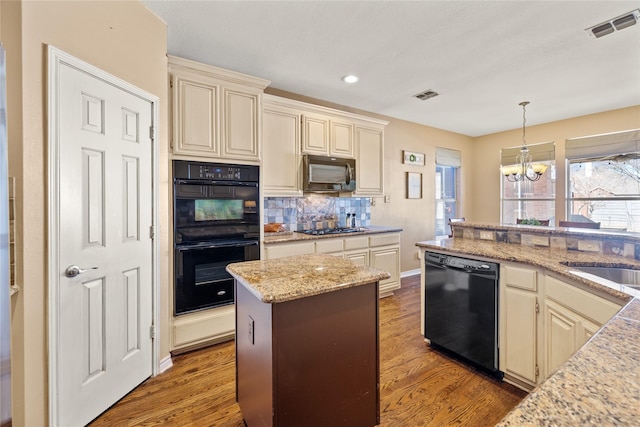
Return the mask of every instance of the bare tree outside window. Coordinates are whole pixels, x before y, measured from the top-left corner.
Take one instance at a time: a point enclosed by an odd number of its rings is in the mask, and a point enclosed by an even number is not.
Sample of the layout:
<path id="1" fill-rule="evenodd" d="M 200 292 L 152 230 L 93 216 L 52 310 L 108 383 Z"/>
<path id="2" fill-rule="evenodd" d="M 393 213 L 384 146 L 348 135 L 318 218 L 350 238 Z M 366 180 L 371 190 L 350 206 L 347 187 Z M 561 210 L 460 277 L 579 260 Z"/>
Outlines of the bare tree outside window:
<path id="1" fill-rule="evenodd" d="M 569 190 L 567 200 L 567 208 L 568 218 L 572 221 L 586 221 L 601 222 L 601 228 L 623 231 L 640 232 L 640 161 L 637 154 L 630 155 L 619 155 L 608 158 L 600 159 L 574 160 L 569 163 Z"/>

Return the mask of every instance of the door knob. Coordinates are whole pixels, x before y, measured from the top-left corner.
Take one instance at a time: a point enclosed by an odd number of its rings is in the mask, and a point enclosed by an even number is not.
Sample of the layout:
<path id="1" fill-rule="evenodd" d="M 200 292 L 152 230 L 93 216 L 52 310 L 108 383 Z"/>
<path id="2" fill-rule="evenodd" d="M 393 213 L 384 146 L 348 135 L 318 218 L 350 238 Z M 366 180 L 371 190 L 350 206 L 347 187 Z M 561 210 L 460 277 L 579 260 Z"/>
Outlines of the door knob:
<path id="1" fill-rule="evenodd" d="M 78 276 L 78 275 L 83 273 L 90 269 L 96 269 L 99 267 L 93 267 L 85 269 L 80 268 L 76 265 L 70 265 L 65 271 L 65 276 L 71 278 Z"/>

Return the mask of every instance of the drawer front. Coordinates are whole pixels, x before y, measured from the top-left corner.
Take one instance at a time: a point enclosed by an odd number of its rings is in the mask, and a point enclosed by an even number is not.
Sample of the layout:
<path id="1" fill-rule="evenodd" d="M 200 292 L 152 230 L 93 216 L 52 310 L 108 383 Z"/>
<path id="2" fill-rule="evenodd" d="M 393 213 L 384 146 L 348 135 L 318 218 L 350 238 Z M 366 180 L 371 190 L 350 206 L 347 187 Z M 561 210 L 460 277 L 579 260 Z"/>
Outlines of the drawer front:
<path id="1" fill-rule="evenodd" d="M 621 306 L 597 296 L 550 276 L 546 276 L 545 281 L 545 288 L 546 296 L 567 307 L 581 315 L 595 321 L 600 327 L 604 324 L 620 310 Z"/>
<path id="2" fill-rule="evenodd" d="M 369 245 L 369 239 L 365 235 L 360 237 L 356 237 L 348 238 L 344 239 L 344 251 L 359 249 L 368 249 Z"/>
<path id="3" fill-rule="evenodd" d="M 522 268 L 511 266 L 504 266 L 504 275 L 503 279 L 506 285 L 512 287 L 533 291 L 537 291 L 537 271 L 535 270 Z"/>
<path id="4" fill-rule="evenodd" d="M 322 239 L 315 242 L 316 246 L 316 253 L 343 252 L 343 240 L 340 238 L 328 238 L 326 239 Z"/>
<path id="5" fill-rule="evenodd" d="M 313 241 L 299 243 L 291 244 L 269 245 L 265 247 L 265 251 L 268 259 L 273 259 L 297 255 L 308 254 L 313 254 L 315 246 Z"/>
<path id="6" fill-rule="evenodd" d="M 391 245 L 400 244 L 400 234 L 381 234 L 379 235 L 369 236 L 369 246 L 372 247 Z"/>

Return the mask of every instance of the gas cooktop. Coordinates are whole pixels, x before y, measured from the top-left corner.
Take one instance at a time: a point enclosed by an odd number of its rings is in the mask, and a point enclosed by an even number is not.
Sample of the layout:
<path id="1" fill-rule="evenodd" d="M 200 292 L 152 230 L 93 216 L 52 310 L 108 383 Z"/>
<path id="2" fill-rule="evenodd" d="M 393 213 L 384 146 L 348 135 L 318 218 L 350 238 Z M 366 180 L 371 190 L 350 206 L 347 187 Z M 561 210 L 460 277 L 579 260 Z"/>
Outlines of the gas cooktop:
<path id="1" fill-rule="evenodd" d="M 362 232 L 366 230 L 359 228 L 348 228 L 330 228 L 310 230 L 296 231 L 302 233 L 309 235 L 323 235 L 338 234 L 347 233 Z"/>

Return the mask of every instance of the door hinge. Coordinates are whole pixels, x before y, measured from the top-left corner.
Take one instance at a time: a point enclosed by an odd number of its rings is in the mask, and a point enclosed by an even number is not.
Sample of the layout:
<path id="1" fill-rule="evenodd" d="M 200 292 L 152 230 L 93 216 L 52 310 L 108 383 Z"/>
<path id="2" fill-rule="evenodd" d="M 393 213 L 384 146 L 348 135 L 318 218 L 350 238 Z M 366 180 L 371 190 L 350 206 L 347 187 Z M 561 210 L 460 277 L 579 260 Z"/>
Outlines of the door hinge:
<path id="1" fill-rule="evenodd" d="M 536 314 L 539 314 L 540 311 L 539 304 L 536 300 L 535 309 Z"/>
<path id="2" fill-rule="evenodd" d="M 155 135 L 154 128 L 155 127 L 151 126 L 149 128 L 149 136 L 151 140 L 153 140 L 155 139 Z"/>
<path id="3" fill-rule="evenodd" d="M 539 375 L 539 367 L 540 366 L 536 365 L 535 370 L 535 377 L 537 378 Z"/>
<path id="4" fill-rule="evenodd" d="M 169 79 L 170 87 L 171 88 L 173 88 L 173 78 L 171 78 Z"/>
<path id="5" fill-rule="evenodd" d="M 154 225 L 150 226 L 149 231 L 150 235 L 149 237 L 154 240 L 155 236 L 154 226 L 152 226 Z"/>
<path id="6" fill-rule="evenodd" d="M 150 337 L 151 339 L 155 339 L 156 335 L 155 330 L 155 325 L 151 325 L 150 328 Z"/>

